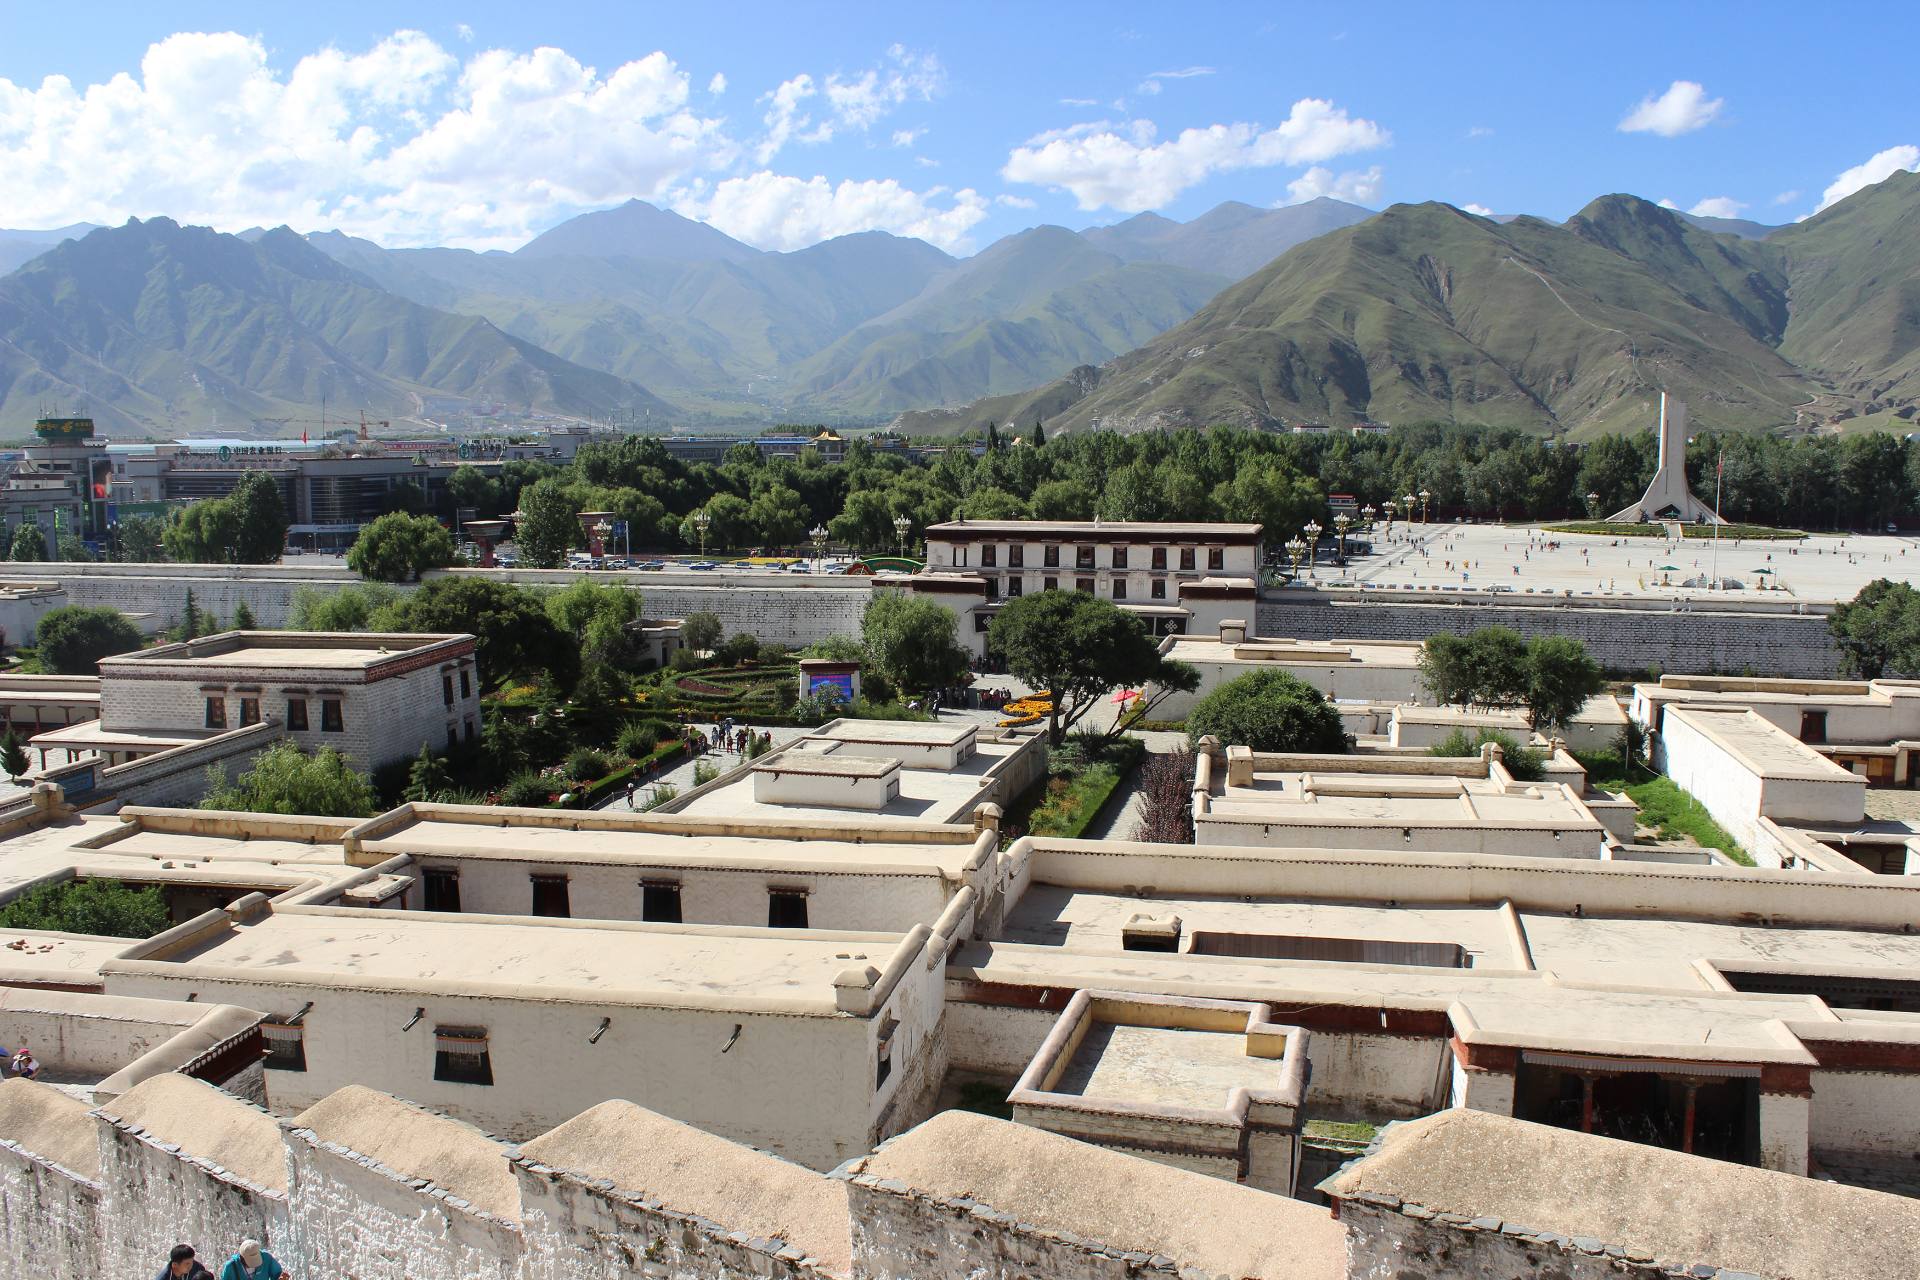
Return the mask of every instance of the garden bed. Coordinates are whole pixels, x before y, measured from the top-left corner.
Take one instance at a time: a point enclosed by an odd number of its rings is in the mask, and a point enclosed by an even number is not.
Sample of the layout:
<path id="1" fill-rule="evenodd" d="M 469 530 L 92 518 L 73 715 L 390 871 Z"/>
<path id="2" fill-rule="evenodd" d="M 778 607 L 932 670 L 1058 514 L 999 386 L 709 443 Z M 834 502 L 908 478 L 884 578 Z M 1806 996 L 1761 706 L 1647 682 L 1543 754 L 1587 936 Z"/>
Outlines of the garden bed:
<path id="1" fill-rule="evenodd" d="M 1124 737 L 1109 742 L 1077 735 L 1049 754 L 1048 774 L 1015 801 L 1003 827 L 1003 839 L 1011 840 L 1023 835 L 1054 838 L 1078 838 L 1083 834 L 1144 756 L 1144 745 L 1138 738 Z"/>

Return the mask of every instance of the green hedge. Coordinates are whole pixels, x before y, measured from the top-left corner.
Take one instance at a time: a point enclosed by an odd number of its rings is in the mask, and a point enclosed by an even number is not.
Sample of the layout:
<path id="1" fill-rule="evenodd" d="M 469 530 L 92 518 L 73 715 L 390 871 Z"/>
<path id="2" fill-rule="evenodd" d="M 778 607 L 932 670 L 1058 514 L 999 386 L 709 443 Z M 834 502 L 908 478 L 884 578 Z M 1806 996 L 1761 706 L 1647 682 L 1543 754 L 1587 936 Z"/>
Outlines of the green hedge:
<path id="1" fill-rule="evenodd" d="M 600 801 L 623 789 L 630 778 L 638 783 L 653 771 L 677 760 L 687 752 L 683 742 L 663 743 L 641 761 L 628 763 L 589 784 L 584 790 L 568 792 L 566 798 L 553 801 L 548 807 L 564 808 L 578 810 L 595 807 Z"/>

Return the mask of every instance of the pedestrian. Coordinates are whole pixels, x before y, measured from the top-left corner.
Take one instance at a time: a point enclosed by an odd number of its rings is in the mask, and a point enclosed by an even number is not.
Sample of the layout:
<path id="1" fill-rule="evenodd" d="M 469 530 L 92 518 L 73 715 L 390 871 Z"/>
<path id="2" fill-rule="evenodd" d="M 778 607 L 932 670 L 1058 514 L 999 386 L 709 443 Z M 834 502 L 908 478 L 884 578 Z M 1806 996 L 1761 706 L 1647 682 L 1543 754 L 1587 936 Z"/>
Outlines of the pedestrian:
<path id="1" fill-rule="evenodd" d="M 279 1280 L 286 1275 L 285 1270 L 271 1254 L 263 1250 L 257 1240 L 243 1240 L 238 1250 L 221 1271 L 219 1280 Z"/>
<path id="2" fill-rule="evenodd" d="M 625 794 L 628 805 L 630 809 L 634 808 L 634 802 L 636 791 L 636 785 L 633 779 L 630 777 L 625 786 Z"/>
<path id="3" fill-rule="evenodd" d="M 40 1068 L 29 1049 L 23 1045 L 13 1056 L 10 1063 L 13 1074 L 31 1080 L 36 1076 Z"/>
<path id="4" fill-rule="evenodd" d="M 191 1245 L 180 1244 L 171 1249 L 169 1264 L 158 1274 L 157 1280 L 214 1280 L 211 1274 L 197 1259 Z"/>

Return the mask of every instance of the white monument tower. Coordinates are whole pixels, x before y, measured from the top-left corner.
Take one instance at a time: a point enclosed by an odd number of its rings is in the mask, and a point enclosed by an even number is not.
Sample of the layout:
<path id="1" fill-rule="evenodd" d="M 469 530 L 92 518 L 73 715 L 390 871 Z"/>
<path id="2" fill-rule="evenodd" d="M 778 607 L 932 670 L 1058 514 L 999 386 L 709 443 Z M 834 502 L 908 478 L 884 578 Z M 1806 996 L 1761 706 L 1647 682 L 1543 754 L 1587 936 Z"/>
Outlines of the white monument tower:
<path id="1" fill-rule="evenodd" d="M 1686 411 L 1684 403 L 1661 392 L 1657 470 L 1642 497 L 1629 507 L 1608 517 L 1609 523 L 1651 523 L 1667 521 L 1717 524 L 1723 522 L 1710 508 L 1691 493 L 1686 479 Z"/>

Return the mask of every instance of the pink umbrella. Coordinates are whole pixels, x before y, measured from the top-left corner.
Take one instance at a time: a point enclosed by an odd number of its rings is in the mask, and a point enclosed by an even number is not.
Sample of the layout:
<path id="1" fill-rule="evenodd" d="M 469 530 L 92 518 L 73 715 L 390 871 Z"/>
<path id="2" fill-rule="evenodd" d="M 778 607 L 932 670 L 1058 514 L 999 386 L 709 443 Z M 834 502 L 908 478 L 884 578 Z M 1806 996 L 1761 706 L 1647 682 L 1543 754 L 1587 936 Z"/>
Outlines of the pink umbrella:
<path id="1" fill-rule="evenodd" d="M 1112 701 L 1119 704 L 1123 704 L 1134 699 L 1137 699 L 1140 695 L 1137 691 L 1124 689 L 1115 694 Z"/>

